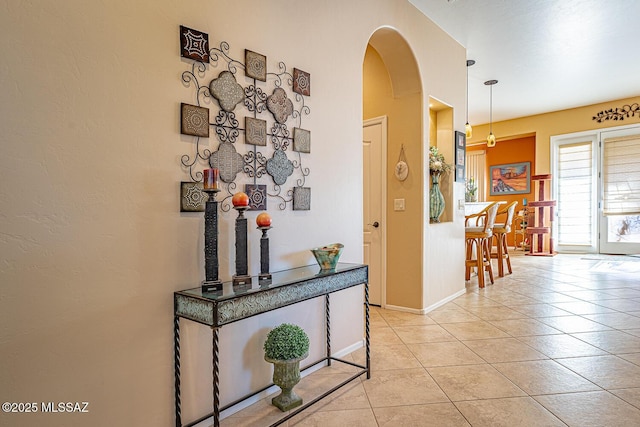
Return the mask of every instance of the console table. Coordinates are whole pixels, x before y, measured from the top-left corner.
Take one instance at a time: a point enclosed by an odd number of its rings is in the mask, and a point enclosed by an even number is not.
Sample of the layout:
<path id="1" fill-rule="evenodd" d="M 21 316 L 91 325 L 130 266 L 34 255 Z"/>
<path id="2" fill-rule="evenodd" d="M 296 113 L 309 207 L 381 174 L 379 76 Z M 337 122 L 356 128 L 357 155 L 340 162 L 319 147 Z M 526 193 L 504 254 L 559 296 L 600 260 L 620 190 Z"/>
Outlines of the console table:
<path id="1" fill-rule="evenodd" d="M 223 289 L 219 291 L 203 292 L 201 287 L 180 291 L 174 293 L 174 337 L 175 405 L 176 427 L 182 427 L 180 389 L 180 318 L 196 322 L 211 327 L 212 331 L 213 397 L 213 412 L 183 426 L 190 427 L 212 416 L 215 427 L 219 427 L 220 419 L 220 412 L 269 388 L 272 384 L 221 408 L 219 402 L 219 331 L 224 325 L 314 298 L 325 296 L 325 306 L 326 356 L 305 367 L 303 371 L 324 362 L 330 366 L 332 361 L 344 363 L 360 368 L 355 374 L 316 398 L 290 412 L 271 426 L 280 425 L 298 413 L 364 374 L 370 379 L 370 344 L 368 278 L 368 266 L 359 264 L 338 263 L 336 269 L 331 271 L 321 270 L 316 264 L 273 273 L 271 283 L 260 284 L 258 278 L 254 277 L 251 284 L 234 285 L 231 281 L 223 283 Z M 365 344 L 366 362 L 364 366 L 336 358 L 331 356 L 330 313 L 330 294 L 345 289 L 364 284 L 365 296 Z"/>

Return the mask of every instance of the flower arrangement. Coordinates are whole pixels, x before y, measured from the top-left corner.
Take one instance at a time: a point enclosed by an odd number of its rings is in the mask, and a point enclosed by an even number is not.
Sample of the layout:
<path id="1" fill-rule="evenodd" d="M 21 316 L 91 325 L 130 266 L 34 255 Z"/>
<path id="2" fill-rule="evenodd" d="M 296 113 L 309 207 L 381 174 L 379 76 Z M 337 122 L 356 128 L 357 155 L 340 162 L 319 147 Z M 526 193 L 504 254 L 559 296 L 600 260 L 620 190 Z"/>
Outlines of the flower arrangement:
<path id="1" fill-rule="evenodd" d="M 430 174 L 440 174 L 444 172 L 449 172 L 451 169 L 451 165 L 445 162 L 444 155 L 438 152 L 438 148 L 432 145 L 429 149 L 429 166 Z"/>
<path id="2" fill-rule="evenodd" d="M 477 190 L 477 186 L 473 177 L 472 177 L 466 182 L 465 195 L 465 201 L 468 202 L 476 202 L 477 200 L 476 194 Z"/>

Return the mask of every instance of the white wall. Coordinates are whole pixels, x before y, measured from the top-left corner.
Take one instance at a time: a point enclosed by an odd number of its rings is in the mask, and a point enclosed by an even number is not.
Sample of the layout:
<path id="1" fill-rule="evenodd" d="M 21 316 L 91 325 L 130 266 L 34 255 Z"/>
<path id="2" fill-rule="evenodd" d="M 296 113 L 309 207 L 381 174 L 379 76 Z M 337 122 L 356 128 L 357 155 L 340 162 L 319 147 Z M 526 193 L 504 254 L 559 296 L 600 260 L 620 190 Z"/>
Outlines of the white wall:
<path id="1" fill-rule="evenodd" d="M 464 51 L 404 0 L 307 1 L 193 0 L 187 1 L 31 2 L 7 0 L 0 3 L 0 147 L 0 395 L 2 402 L 90 401 L 89 414 L 0 414 L 0 425 L 24 426 L 41 425 L 56 426 L 173 425 L 173 373 L 172 292 L 197 285 L 203 277 L 203 216 L 178 213 L 178 182 L 187 179 L 179 158 L 193 149 L 192 139 L 178 134 L 179 103 L 193 101 L 179 78 L 189 63 L 179 57 L 179 24 L 208 32 L 212 44 L 229 41 L 232 57 L 241 58 L 245 47 L 267 55 L 271 68 L 278 60 L 312 73 L 311 115 L 304 121 L 314 136 L 307 183 L 312 189 L 311 212 L 270 209 L 275 227 L 270 233 L 273 270 L 314 262 L 307 248 L 336 241 L 345 243 L 344 261 L 361 262 L 361 180 L 362 62 L 368 38 L 377 27 L 388 24 L 401 30 L 413 47 L 423 74 L 425 93 L 464 106 Z M 223 404 L 268 378 L 270 368 L 262 359 L 261 341 L 269 327 L 287 319 L 308 327 L 315 343 L 322 339 L 318 325 L 319 301 L 238 323 L 222 329 Z M 185 420 L 208 410 L 210 375 L 210 330 L 183 323 L 183 392 Z M 354 290 L 338 296 L 333 348 L 344 348 L 359 340 L 362 328 L 343 328 L 360 322 L 361 293 Z M 230 219 L 221 226 L 221 275 L 228 278 L 233 267 Z M 440 253 L 442 271 L 460 269 L 461 259 Z M 252 272 L 257 271 L 257 239 L 251 235 Z M 465 113 L 459 108 L 455 115 L 456 128 L 462 128 Z"/>

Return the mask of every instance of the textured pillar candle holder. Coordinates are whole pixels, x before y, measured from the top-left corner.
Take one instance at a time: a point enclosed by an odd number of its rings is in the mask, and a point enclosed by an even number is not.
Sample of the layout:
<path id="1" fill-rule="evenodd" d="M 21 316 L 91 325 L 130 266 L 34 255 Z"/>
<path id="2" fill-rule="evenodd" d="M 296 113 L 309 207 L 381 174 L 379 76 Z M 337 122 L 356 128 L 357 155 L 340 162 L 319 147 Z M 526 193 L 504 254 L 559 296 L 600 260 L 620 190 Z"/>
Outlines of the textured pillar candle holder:
<path id="1" fill-rule="evenodd" d="M 262 285 L 266 285 L 271 283 L 272 276 L 269 271 L 270 270 L 269 251 L 269 240 L 267 235 L 267 231 L 272 227 L 271 226 L 267 226 L 263 227 L 256 227 L 263 232 L 260 241 L 260 259 L 261 271 L 259 275 L 259 283 Z"/>
<path id="2" fill-rule="evenodd" d="M 219 170 L 216 168 L 208 168 L 203 171 L 203 188 L 206 190 L 218 190 Z"/>
<path id="3" fill-rule="evenodd" d="M 247 220 L 243 212 L 250 208 L 247 206 L 238 205 L 233 207 L 238 211 L 238 217 L 236 218 L 235 231 L 235 238 L 236 258 L 235 262 L 236 266 L 236 273 L 233 277 L 233 284 L 247 284 L 252 282 L 251 278 L 248 274 L 248 256 L 247 233 L 248 231 Z"/>
<path id="4" fill-rule="evenodd" d="M 222 283 L 219 279 L 218 241 L 218 204 L 216 196 L 220 189 L 210 187 L 202 189 L 209 195 L 205 205 L 205 239 L 204 243 L 205 265 L 205 279 L 202 283 L 202 291 L 206 292 L 222 290 Z"/>

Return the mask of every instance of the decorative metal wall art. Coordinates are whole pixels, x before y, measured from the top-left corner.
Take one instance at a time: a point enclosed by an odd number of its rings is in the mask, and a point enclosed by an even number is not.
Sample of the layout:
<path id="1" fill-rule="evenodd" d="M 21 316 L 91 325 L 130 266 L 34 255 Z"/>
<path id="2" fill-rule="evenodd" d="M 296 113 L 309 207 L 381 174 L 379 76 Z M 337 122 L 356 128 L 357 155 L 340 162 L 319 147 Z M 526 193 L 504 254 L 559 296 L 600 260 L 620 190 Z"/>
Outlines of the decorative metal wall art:
<path id="1" fill-rule="evenodd" d="M 241 86 L 237 82 L 234 75 L 228 71 L 222 71 L 217 79 L 212 80 L 209 86 L 210 92 L 213 97 L 218 100 L 220 107 L 225 111 L 230 112 L 234 110 L 236 105 L 243 101 L 244 97 L 244 92 Z"/>
<path id="2" fill-rule="evenodd" d="M 183 103 L 181 105 L 181 133 L 183 134 L 202 137 L 209 137 L 209 108 L 206 108 Z"/>
<path id="3" fill-rule="evenodd" d="M 293 194 L 294 203 L 293 208 L 295 210 L 310 210 L 311 194 L 311 189 L 308 187 L 294 187 Z"/>
<path id="4" fill-rule="evenodd" d="M 266 185 L 246 184 L 245 187 L 245 192 L 249 197 L 249 204 L 253 210 L 267 210 L 267 198 Z"/>
<path id="5" fill-rule="evenodd" d="M 266 167 L 267 171 L 272 177 L 275 183 L 279 185 L 283 185 L 287 179 L 293 172 L 294 167 L 292 162 L 288 159 L 283 150 L 276 150 L 274 153 L 272 158 L 267 161 Z"/>
<path id="6" fill-rule="evenodd" d="M 298 128 L 294 128 L 294 135 L 293 150 L 299 152 L 310 153 L 310 142 L 311 138 L 310 135 L 310 131 L 304 129 Z"/>
<path id="7" fill-rule="evenodd" d="M 223 41 L 216 48 L 209 48 L 208 34 L 187 27 L 180 26 L 181 56 L 194 60 L 189 69 L 181 74 L 183 85 L 192 90 L 193 104 L 181 103 L 181 133 L 196 136 L 195 153 L 181 156 L 181 164 L 193 182 L 199 182 L 203 180 L 202 167 L 219 169 L 221 184 L 220 202 L 223 213 L 231 209 L 230 200 L 233 192 L 239 184 L 244 184 L 250 197 L 250 208 L 256 210 L 266 209 L 268 197 L 278 199 L 277 208 L 283 210 L 289 205 L 295 210 L 310 210 L 310 188 L 305 186 L 310 170 L 303 166 L 303 159 L 310 151 L 310 130 L 303 128 L 303 117 L 310 115 L 310 109 L 306 104 L 306 98 L 310 96 L 310 74 L 297 68 L 290 72 L 284 62 L 277 62 L 277 71 L 269 72 L 266 55 L 244 49 L 244 62 L 231 57 L 229 44 Z M 213 129 L 217 141 L 210 137 L 207 147 L 201 146 L 199 138 L 209 136 L 209 126 Z M 267 176 L 271 178 L 273 184 L 258 182 Z"/>
<path id="8" fill-rule="evenodd" d="M 310 96 L 310 74 L 306 72 L 300 70 L 294 67 L 293 78 L 293 91 L 302 95 Z"/>
<path id="9" fill-rule="evenodd" d="M 637 113 L 639 119 L 640 117 L 640 103 L 635 103 L 630 105 L 626 104 L 621 107 L 617 107 L 614 109 L 603 110 L 591 118 L 599 123 L 610 120 L 615 121 L 622 121 L 626 118 L 634 117 Z"/>
<path id="10" fill-rule="evenodd" d="M 266 56 L 260 54 L 252 51 L 245 49 L 245 53 L 246 73 L 247 77 L 253 78 L 261 81 L 266 82 L 266 75 L 267 71 L 266 60 Z"/>
<path id="11" fill-rule="evenodd" d="M 180 182 L 180 189 L 181 199 L 180 210 L 182 212 L 203 212 L 205 209 L 205 203 L 208 197 L 203 191 L 203 182 Z"/>
<path id="12" fill-rule="evenodd" d="M 286 93 L 283 89 L 278 87 L 274 89 L 273 94 L 267 97 L 267 109 L 271 112 L 278 123 L 285 123 L 287 119 L 293 112 L 293 105 L 292 101 L 288 98 Z"/>
<path id="13" fill-rule="evenodd" d="M 208 34 L 182 26 L 180 26 L 181 52 L 181 56 L 187 58 L 205 63 L 209 63 L 209 51 Z"/>
<path id="14" fill-rule="evenodd" d="M 245 143 L 253 145 L 262 146 L 267 146 L 267 127 L 266 129 L 267 121 L 250 117 L 245 117 Z"/>
<path id="15" fill-rule="evenodd" d="M 244 160 L 241 155 L 237 152 L 235 147 L 232 143 L 226 142 L 222 142 L 219 146 L 217 151 L 213 152 L 209 159 L 209 164 L 211 168 L 218 168 L 220 172 L 220 179 L 226 183 L 230 183 L 234 181 L 238 173 L 240 173 L 243 169 Z"/>

